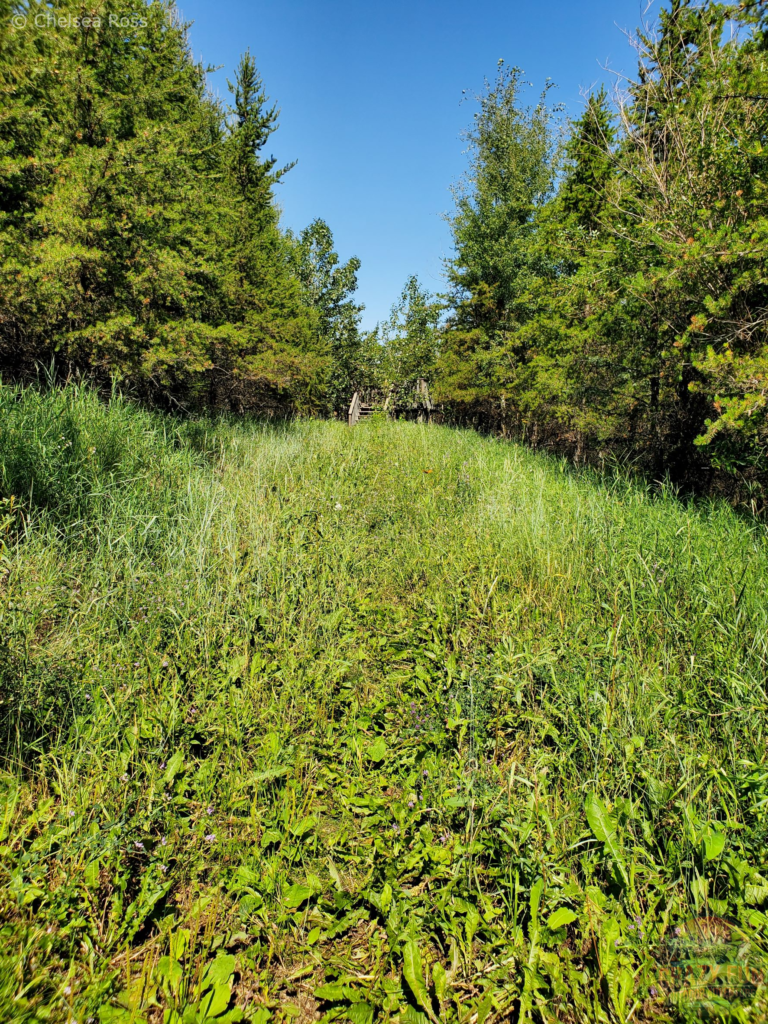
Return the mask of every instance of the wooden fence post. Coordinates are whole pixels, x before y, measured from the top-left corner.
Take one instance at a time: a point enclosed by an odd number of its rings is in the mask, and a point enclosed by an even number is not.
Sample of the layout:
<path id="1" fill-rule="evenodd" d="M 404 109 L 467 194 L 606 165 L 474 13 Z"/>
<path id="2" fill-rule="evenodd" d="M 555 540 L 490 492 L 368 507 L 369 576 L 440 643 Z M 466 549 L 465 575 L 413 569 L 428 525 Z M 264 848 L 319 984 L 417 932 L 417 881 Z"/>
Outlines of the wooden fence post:
<path id="1" fill-rule="evenodd" d="M 350 427 L 356 425 L 360 417 L 360 412 L 361 404 L 359 392 L 355 392 L 350 405 L 348 415 L 348 424 Z"/>

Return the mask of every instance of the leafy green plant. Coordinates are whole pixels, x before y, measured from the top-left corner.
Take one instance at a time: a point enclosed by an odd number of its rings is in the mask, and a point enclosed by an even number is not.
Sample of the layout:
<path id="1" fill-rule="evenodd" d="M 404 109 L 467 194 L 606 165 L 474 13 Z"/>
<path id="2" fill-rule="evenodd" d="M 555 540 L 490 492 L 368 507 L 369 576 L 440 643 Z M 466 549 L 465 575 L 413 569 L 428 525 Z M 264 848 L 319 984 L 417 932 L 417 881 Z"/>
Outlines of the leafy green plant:
<path id="1" fill-rule="evenodd" d="M 341 423 L 173 419 L 72 387 L 64 394 L 0 388 L 0 409 L 24 446 L 6 448 L 16 481 L 59 475 L 47 501 L 26 501 L 24 524 L 5 539 L 0 616 L 3 737 L 0 782 L 0 1018 L 157 1022 L 332 1020 L 441 1022 L 523 1020 L 568 1022 L 686 1020 L 696 1009 L 674 966 L 680 943 L 700 921 L 711 922 L 743 983 L 723 1014 L 735 1022 L 765 1017 L 768 791 L 763 728 L 768 550 L 763 529 L 718 502 L 684 502 L 614 475 L 600 476 L 475 432 L 383 420 L 349 430 Z M 88 465 L 45 463 L 46 439 L 62 410 L 95 450 Z"/>

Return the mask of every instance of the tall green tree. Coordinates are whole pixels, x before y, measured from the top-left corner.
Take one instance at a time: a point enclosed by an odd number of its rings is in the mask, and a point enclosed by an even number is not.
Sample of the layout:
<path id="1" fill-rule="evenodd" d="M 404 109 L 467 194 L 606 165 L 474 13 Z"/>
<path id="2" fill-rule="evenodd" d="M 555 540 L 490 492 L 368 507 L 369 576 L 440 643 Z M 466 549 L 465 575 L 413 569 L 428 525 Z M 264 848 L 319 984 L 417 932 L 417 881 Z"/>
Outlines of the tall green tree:
<path id="1" fill-rule="evenodd" d="M 342 264 L 335 249 L 331 230 L 323 220 L 317 218 L 297 236 L 290 235 L 295 273 L 301 283 L 305 300 L 316 313 L 319 337 L 328 347 L 330 359 L 327 386 L 327 402 L 330 409 L 340 413 L 347 409 L 354 392 L 369 384 L 361 351 L 360 318 L 364 307 L 356 302 L 353 297 L 357 287 L 357 275 L 361 264 L 357 256 Z"/>
<path id="2" fill-rule="evenodd" d="M 443 345 L 438 376 L 443 395 L 468 411 L 482 407 L 491 418 L 579 452 L 611 451 L 629 454 L 658 478 L 666 474 L 691 482 L 725 470 L 731 480 L 761 477 L 768 486 L 768 277 L 765 270 L 768 118 L 764 6 L 672 0 L 661 12 L 655 30 L 638 33 L 638 75 L 613 113 L 602 90 L 591 97 L 583 116 L 573 124 L 560 174 L 547 115 L 518 109 L 514 76 L 506 74 L 487 93 L 470 134 L 470 172 L 453 221 L 457 253 L 449 272 L 454 288 L 451 326 Z"/>
<path id="3" fill-rule="evenodd" d="M 753 33 L 726 35 L 726 24 L 741 19 L 741 10 L 719 3 L 697 4 L 676 0 L 660 13 L 658 33 L 639 36 L 639 72 L 622 113 L 623 135 L 620 149 L 621 185 L 617 206 L 628 214 L 615 220 L 615 238 L 627 261 L 621 289 L 622 300 L 634 310 L 634 329 L 625 336 L 620 355 L 628 373 L 624 421 L 651 444 L 656 469 L 683 467 L 695 460 L 693 442 L 708 449 L 703 460 L 743 468 L 764 461 L 767 281 L 764 262 L 766 161 L 763 152 L 768 113 L 765 102 L 757 98 L 768 90 L 760 39 Z"/>
<path id="4" fill-rule="evenodd" d="M 536 218 L 553 194 L 560 158 L 558 126 L 559 107 L 548 103 L 549 84 L 535 106 L 522 103 L 523 72 L 499 62 L 496 78 L 478 98 L 479 108 L 466 135 L 470 154 L 468 172 L 455 189 L 456 212 L 450 220 L 455 254 L 446 264 L 453 310 L 445 337 L 438 376 L 441 396 L 466 404 L 496 400 L 528 356 L 520 344 L 520 328 L 532 315 L 531 291 L 540 275 L 551 273 L 549 254 L 536 245 Z"/>
<path id="5" fill-rule="evenodd" d="M 381 350 L 379 372 L 382 387 L 395 393 L 396 398 L 411 396 L 417 380 L 424 379 L 428 385 L 432 383 L 439 350 L 441 334 L 440 326 L 443 304 L 419 283 L 417 276 L 409 277 L 398 300 L 393 306 L 388 320 L 379 326 L 378 339 Z"/>
<path id="6" fill-rule="evenodd" d="M 486 332 L 509 332 L 523 313 L 517 302 L 532 272 L 530 241 L 535 229 L 535 214 L 552 195 L 559 156 L 555 120 L 559 108 L 547 104 L 549 85 L 533 107 L 522 104 L 523 72 L 499 62 L 496 79 L 477 100 L 480 106 L 466 135 L 470 156 L 469 170 L 454 190 L 456 210 L 450 221 L 456 255 L 446 265 L 458 310 L 470 325 L 482 327 Z"/>
<path id="7" fill-rule="evenodd" d="M 270 105 L 262 80 L 250 50 L 242 56 L 236 70 L 234 83 L 228 80 L 229 89 L 234 98 L 234 104 L 230 111 L 228 144 L 230 149 L 233 174 L 243 198 L 251 208 L 262 210 L 272 219 L 276 218 L 273 202 L 273 187 L 296 163 L 290 164 L 276 171 L 277 160 L 274 156 L 264 157 L 261 152 L 272 134 L 277 130 L 279 113 L 275 104 Z"/>
<path id="8" fill-rule="evenodd" d="M 574 218 L 576 224 L 589 233 L 599 229 L 605 208 L 607 191 L 612 177 L 615 172 L 615 159 L 612 151 L 616 138 L 614 119 L 609 108 L 606 90 L 602 86 L 598 92 L 589 94 L 585 111 L 573 124 L 570 136 L 565 146 L 566 166 L 559 192 L 560 206 L 563 211 Z"/>
<path id="9" fill-rule="evenodd" d="M 13 25 L 13 7 L 4 0 L 0 41 L 0 253 L 0 368 L 5 375 L 31 372 L 37 362 L 55 360 L 62 373 L 81 370 L 105 379 L 116 376 L 153 401 L 182 403 L 210 402 L 236 408 L 278 403 L 312 406 L 322 401 L 328 354 L 314 327 L 314 316 L 291 269 L 288 250 L 279 229 L 271 190 L 282 175 L 261 151 L 277 123 L 249 54 L 236 73 L 232 115 L 207 92 L 206 69 L 192 60 L 184 26 L 171 4 L 162 0 L 132 6 L 125 0 L 95 3 L 86 15 L 76 0 L 59 0 L 56 26 L 50 26 L 51 9 L 32 0 L 24 26 Z"/>

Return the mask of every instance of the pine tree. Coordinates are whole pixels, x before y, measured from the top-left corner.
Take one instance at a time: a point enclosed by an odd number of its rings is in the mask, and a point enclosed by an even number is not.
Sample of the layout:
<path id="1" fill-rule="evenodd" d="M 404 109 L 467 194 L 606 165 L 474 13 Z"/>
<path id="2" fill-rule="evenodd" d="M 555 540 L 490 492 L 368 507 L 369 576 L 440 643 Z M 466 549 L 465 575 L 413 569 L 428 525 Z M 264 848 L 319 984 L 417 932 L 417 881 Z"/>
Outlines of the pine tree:
<path id="1" fill-rule="evenodd" d="M 272 187 L 294 166 L 295 162 L 275 171 L 277 161 L 275 157 L 263 158 L 259 155 L 272 134 L 277 130 L 279 112 L 275 104 L 270 105 L 262 80 L 250 51 L 246 51 L 237 67 L 234 82 L 227 81 L 234 98 L 234 107 L 231 112 L 231 128 L 229 138 L 234 176 L 243 198 L 251 207 L 266 211 L 274 216 Z"/>
<path id="2" fill-rule="evenodd" d="M 315 316 L 292 269 L 289 248 L 280 230 L 272 190 L 285 172 L 261 152 L 277 125 L 277 110 L 267 99 L 252 57 L 246 53 L 235 75 L 233 110 L 229 113 L 207 93 L 205 69 L 190 57 L 185 27 L 168 1 L 130 7 L 127 0 L 99 4 L 85 17 L 76 0 L 61 0 L 55 11 L 61 26 L 50 32 L 43 17 L 29 19 L 24 29 L 14 28 L 9 16 L 0 27 L 0 89 L 5 97 L 0 122 L 0 372 L 7 376 L 34 372 L 36 363 L 55 361 L 62 374 L 78 369 L 106 382 L 111 378 L 130 382 L 135 393 L 160 402 L 187 405 L 202 402 L 241 408 L 272 404 L 322 405 L 328 348 L 315 329 Z"/>
<path id="3" fill-rule="evenodd" d="M 410 396 L 418 379 L 423 379 L 430 383 L 433 378 L 440 345 L 440 322 L 443 305 L 422 286 L 413 274 L 406 282 L 398 301 L 393 305 L 389 319 L 379 327 L 379 341 L 383 348 L 381 356 L 381 371 L 383 385 L 399 394 Z"/>
<path id="4" fill-rule="evenodd" d="M 606 198 L 606 192 L 610 179 L 614 173 L 615 165 L 611 149 L 615 141 L 615 130 L 608 105 L 605 87 L 590 95 L 584 113 L 574 122 L 572 133 L 564 150 L 569 164 L 560 192 L 560 201 L 565 212 L 573 217 L 577 225 L 590 232 L 598 229 Z"/>
<path id="5" fill-rule="evenodd" d="M 551 256 L 536 243 L 537 218 L 552 196 L 560 157 L 556 124 L 559 108 L 548 104 L 549 83 L 537 103 L 530 107 L 521 104 L 522 72 L 499 63 L 496 79 L 479 98 L 480 107 L 468 132 L 471 167 L 456 191 L 456 214 L 450 219 L 456 256 L 446 265 L 453 308 L 441 346 L 438 389 L 442 398 L 455 400 L 467 407 L 488 401 L 497 406 L 511 377 L 528 357 L 521 330 L 536 310 L 530 299 L 540 276 L 551 274 Z"/>
<path id="6" fill-rule="evenodd" d="M 295 273 L 302 285 L 305 299 L 317 314 L 317 328 L 319 336 L 328 346 L 330 357 L 327 396 L 328 408 L 338 413 L 346 411 L 354 392 L 369 384 L 361 355 L 360 317 L 364 307 L 354 302 L 353 295 L 357 287 L 357 274 L 361 265 L 358 257 L 353 257 L 341 264 L 334 246 L 332 231 L 323 220 L 317 219 L 300 233 L 298 237 L 288 236 L 292 244 Z"/>
<path id="7" fill-rule="evenodd" d="M 552 123 L 558 108 L 551 109 L 545 100 L 550 85 L 534 107 L 521 106 L 522 72 L 499 63 L 496 80 L 478 99 L 480 105 L 472 127 L 466 134 L 471 156 L 469 173 L 456 189 L 456 214 L 450 219 L 456 254 L 446 267 L 459 312 L 463 308 L 469 325 L 481 327 L 487 332 L 510 331 L 520 311 L 515 309 L 517 298 L 525 291 L 525 281 L 531 269 L 529 242 L 534 232 L 534 216 L 552 194 L 557 160 L 557 146 Z M 486 299 L 476 301 L 483 291 Z"/>

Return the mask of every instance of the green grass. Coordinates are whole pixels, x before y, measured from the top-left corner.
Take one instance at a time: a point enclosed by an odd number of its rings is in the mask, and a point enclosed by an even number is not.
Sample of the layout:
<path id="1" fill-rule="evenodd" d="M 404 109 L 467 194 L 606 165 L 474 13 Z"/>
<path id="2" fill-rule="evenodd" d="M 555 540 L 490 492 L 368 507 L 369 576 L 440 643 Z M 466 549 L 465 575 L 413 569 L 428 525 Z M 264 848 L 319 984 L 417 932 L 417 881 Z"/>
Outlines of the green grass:
<path id="1" fill-rule="evenodd" d="M 440 1022 L 682 1020 L 698 1015 L 763 1022 L 767 1017 L 768 787 L 765 727 L 768 548 L 764 527 L 739 518 L 723 504 L 689 504 L 618 477 L 600 479 L 505 442 L 446 428 L 372 421 L 350 430 L 338 423 L 179 422 L 74 388 L 47 394 L 0 389 L 0 752 L 0 1020 L 199 1022 L 320 1020 Z M 680 982 L 680 961 L 734 961 L 699 993 Z"/>

